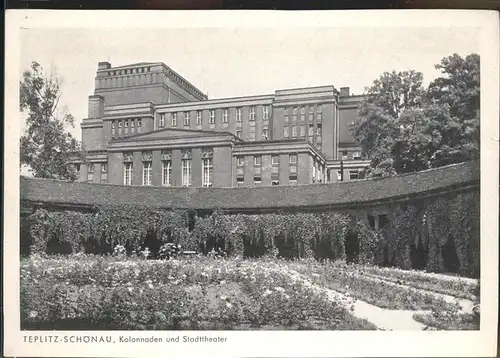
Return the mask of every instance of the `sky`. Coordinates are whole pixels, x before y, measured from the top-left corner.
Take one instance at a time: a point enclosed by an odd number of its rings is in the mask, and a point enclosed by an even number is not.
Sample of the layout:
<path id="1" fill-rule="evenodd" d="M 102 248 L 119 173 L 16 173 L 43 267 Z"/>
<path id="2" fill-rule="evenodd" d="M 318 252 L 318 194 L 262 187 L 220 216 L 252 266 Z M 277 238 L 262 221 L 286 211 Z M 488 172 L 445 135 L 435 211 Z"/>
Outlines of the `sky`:
<path id="1" fill-rule="evenodd" d="M 202 28 L 198 27 L 141 29 L 29 28 L 21 31 L 20 73 L 29 68 L 31 61 L 38 61 L 47 72 L 53 71 L 62 81 L 61 111 L 67 110 L 76 118 L 76 127 L 69 130 L 81 140 L 80 122 L 88 116 L 88 96 L 93 94 L 95 77 L 98 61 L 109 61 L 114 67 L 139 62 L 163 62 L 207 94 L 210 99 L 248 95 L 271 94 L 280 89 L 324 85 L 333 85 L 337 88 L 350 87 L 351 93 L 359 94 L 385 71 L 414 69 L 423 73 L 425 84 L 440 74 L 434 67 L 443 57 L 456 53 L 464 56 L 470 53 L 479 53 L 478 31 L 473 28 L 447 27 L 406 28 L 312 27 L 296 28 L 247 28 Z"/>

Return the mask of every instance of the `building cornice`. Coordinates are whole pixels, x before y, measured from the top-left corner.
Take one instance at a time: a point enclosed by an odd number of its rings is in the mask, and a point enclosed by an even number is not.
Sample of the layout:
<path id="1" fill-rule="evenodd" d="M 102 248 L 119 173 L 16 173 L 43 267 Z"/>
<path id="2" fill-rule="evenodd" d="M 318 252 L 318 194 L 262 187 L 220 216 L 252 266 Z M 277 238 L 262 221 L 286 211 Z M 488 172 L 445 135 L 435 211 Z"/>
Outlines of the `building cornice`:
<path id="1" fill-rule="evenodd" d="M 110 153 L 114 152 L 133 151 L 152 150 L 171 149 L 190 148 L 213 147 L 225 147 L 232 146 L 233 142 L 229 139 L 215 138 L 210 139 L 204 138 L 197 138 L 194 140 L 186 141 L 185 138 L 179 138 L 173 139 L 169 138 L 168 140 L 163 139 L 157 140 L 132 142 L 116 144 L 108 147 L 108 152 Z"/>
<path id="2" fill-rule="evenodd" d="M 370 165 L 371 161 L 369 160 L 343 160 L 342 163 L 344 169 L 355 168 L 366 167 Z M 341 160 L 328 160 L 326 164 L 331 169 L 340 169 L 341 167 Z"/>
<path id="3" fill-rule="evenodd" d="M 103 120 L 101 119 L 89 118 L 85 118 L 87 119 L 83 119 L 80 125 L 81 128 L 102 128 L 103 126 Z"/>

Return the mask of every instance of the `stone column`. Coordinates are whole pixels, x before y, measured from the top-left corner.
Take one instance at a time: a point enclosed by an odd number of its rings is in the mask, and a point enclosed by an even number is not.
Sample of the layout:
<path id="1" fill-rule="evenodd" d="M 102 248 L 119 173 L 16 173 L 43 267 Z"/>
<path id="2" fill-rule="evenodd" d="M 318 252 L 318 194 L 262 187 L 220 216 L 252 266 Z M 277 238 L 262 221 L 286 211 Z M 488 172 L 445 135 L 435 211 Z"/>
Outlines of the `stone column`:
<path id="1" fill-rule="evenodd" d="M 142 179 L 142 170 L 143 172 L 142 163 L 142 152 L 140 151 L 135 151 L 133 155 L 133 166 L 132 181 L 132 185 L 141 185 L 143 184 Z"/>
<path id="2" fill-rule="evenodd" d="M 192 169 L 191 167 L 192 175 L 192 186 L 195 187 L 201 187 L 202 185 L 202 162 L 201 155 L 202 149 L 200 148 L 193 148 L 192 151 Z"/>
<path id="3" fill-rule="evenodd" d="M 173 150 L 172 151 L 172 186 L 181 187 L 182 185 L 182 177 L 181 156 L 181 150 L 179 149 L 175 149 Z"/>
<path id="4" fill-rule="evenodd" d="M 152 170 L 152 185 L 155 186 L 161 186 L 162 184 L 162 168 L 161 155 L 161 151 L 159 150 L 155 150 L 151 153 L 153 153 Z"/>

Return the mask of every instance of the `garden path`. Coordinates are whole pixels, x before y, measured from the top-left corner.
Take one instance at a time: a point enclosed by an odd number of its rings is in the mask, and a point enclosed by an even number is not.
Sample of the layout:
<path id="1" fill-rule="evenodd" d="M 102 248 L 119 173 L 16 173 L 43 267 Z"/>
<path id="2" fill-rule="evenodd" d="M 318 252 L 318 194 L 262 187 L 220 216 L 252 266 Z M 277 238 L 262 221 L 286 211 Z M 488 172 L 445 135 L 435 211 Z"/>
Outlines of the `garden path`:
<path id="1" fill-rule="evenodd" d="M 288 271 L 293 280 L 300 281 L 305 285 L 316 290 L 325 292 L 331 301 L 339 302 L 343 302 L 347 309 L 353 308 L 352 313 L 355 317 L 368 320 L 381 330 L 425 330 L 427 326 L 414 320 L 412 316 L 416 313 L 426 313 L 429 311 L 399 310 L 392 310 L 381 308 L 360 300 L 352 300 L 349 296 L 330 289 L 328 289 L 312 283 L 302 275 L 295 271 Z"/>

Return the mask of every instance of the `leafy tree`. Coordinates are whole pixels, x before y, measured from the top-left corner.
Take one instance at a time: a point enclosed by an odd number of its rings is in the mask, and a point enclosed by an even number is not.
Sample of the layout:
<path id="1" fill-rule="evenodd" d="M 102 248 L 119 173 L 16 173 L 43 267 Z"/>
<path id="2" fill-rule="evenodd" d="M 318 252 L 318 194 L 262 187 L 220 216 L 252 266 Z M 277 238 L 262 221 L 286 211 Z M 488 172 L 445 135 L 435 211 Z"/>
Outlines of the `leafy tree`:
<path id="1" fill-rule="evenodd" d="M 479 158 L 480 140 L 480 58 L 478 54 L 471 54 L 463 58 L 457 54 L 452 55 L 442 59 L 440 64 L 435 67 L 441 70 L 443 76 L 436 79 L 430 84 L 427 93 L 427 99 L 430 105 L 426 115 L 430 120 L 428 132 L 440 133 L 433 142 L 431 161 L 431 166 L 435 167 Z"/>
<path id="2" fill-rule="evenodd" d="M 386 72 L 367 89 L 367 96 L 358 109 L 359 121 L 352 129 L 355 139 L 361 147 L 363 155 L 372 160 L 367 172 L 367 176 L 381 176 L 418 171 L 473 159 L 479 157 L 479 56 L 474 54 L 463 58 L 455 54 L 444 59 L 435 67 L 441 70 L 443 76 L 435 79 L 426 90 L 422 86 L 423 77 L 421 73 L 413 71 L 397 72 Z"/>
<path id="3" fill-rule="evenodd" d="M 376 176 L 381 176 L 393 174 L 399 169 L 408 167 L 404 156 L 406 151 L 411 151 L 412 160 L 418 159 L 418 154 L 406 145 L 408 141 L 415 140 L 414 136 L 416 132 L 422 125 L 422 110 L 424 89 L 422 85 L 423 76 L 420 72 L 408 71 L 399 72 L 394 71 L 383 73 L 367 90 L 366 97 L 358 109 L 358 115 L 360 120 L 352 129 L 355 139 L 359 144 L 365 157 L 370 158 L 372 162 L 367 175 Z"/>
<path id="4" fill-rule="evenodd" d="M 28 166 L 35 177 L 42 178 L 69 179 L 74 181 L 77 177 L 77 173 L 72 167 L 68 165 L 69 161 L 76 156 L 81 157 L 82 155 L 80 144 L 66 129 L 68 125 L 74 127 L 74 118 L 69 112 L 60 117 L 57 112 L 61 93 L 59 79 L 54 75 L 46 76 L 42 68 L 37 62 L 33 62 L 30 69 L 24 72 L 20 86 L 20 111 L 27 114 L 26 123 L 26 129 L 20 139 L 20 163 Z"/>

